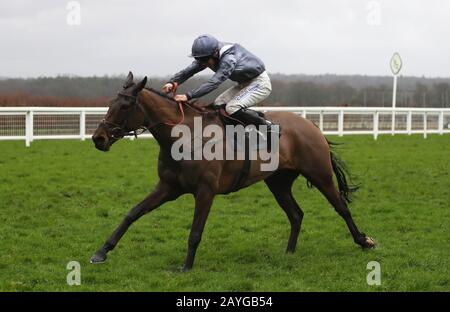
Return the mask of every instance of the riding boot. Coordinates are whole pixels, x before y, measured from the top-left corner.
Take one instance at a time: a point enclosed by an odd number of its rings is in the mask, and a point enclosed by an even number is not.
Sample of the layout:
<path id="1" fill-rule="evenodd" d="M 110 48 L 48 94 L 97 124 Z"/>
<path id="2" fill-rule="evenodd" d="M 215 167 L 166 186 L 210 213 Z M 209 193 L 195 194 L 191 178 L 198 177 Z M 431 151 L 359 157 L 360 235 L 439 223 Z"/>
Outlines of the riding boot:
<path id="1" fill-rule="evenodd" d="M 232 117 L 236 118 L 244 123 L 244 126 L 251 125 L 259 126 L 260 125 L 266 125 L 267 127 L 267 132 L 279 132 L 281 135 L 281 127 L 278 125 L 276 125 L 270 121 L 265 119 L 259 115 L 256 111 L 243 108 L 237 111 L 231 115 Z M 278 131 L 276 130 L 276 126 L 278 126 Z"/>

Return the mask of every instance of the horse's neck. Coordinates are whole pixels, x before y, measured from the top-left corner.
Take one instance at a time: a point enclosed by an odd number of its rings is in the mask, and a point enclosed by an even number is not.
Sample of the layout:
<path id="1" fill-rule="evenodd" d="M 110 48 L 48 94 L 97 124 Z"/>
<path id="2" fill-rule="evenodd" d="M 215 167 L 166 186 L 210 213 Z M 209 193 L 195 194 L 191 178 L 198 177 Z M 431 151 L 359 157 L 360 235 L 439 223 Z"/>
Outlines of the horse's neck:
<path id="1" fill-rule="evenodd" d="M 172 125 L 182 121 L 188 121 L 193 120 L 194 111 L 185 109 L 181 112 L 178 104 L 151 91 L 143 89 L 139 95 L 141 104 L 145 113 L 147 121 L 147 127 L 150 128 L 150 131 L 162 147 L 170 147 L 173 142 L 177 139 L 171 136 Z"/>
<path id="2" fill-rule="evenodd" d="M 139 99 L 141 104 L 143 108 L 149 123 L 156 124 L 170 121 L 175 119 L 177 115 L 177 108 L 175 104 L 170 102 L 170 100 L 166 99 L 159 95 L 151 91 L 144 89 L 139 94 Z"/>

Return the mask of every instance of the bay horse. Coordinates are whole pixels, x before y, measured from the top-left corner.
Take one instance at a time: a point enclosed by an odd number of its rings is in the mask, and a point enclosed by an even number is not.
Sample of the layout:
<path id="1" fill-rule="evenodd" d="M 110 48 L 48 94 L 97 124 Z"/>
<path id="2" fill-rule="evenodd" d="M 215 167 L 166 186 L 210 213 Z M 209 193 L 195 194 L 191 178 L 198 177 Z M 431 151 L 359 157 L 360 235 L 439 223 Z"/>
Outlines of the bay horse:
<path id="1" fill-rule="evenodd" d="M 188 241 L 188 249 L 183 271 L 192 269 L 195 256 L 214 197 L 218 194 L 227 194 L 232 186 L 236 177 L 242 169 L 243 160 L 174 160 L 171 154 L 171 146 L 175 139 L 171 135 L 171 128 L 179 122 L 192 128 L 194 117 L 201 117 L 206 123 L 224 126 L 216 113 L 206 113 L 194 108 L 190 105 L 175 102 L 172 97 L 150 88 L 145 88 L 147 77 L 137 83 L 133 82 L 133 75 L 131 71 L 122 89 L 111 102 L 105 118 L 98 126 L 92 137 L 96 148 L 107 152 L 116 141 L 142 128 L 147 130 L 154 136 L 160 147 L 158 162 L 159 181 L 154 190 L 137 205 L 131 209 L 120 224 L 103 245 L 91 258 L 90 263 L 101 263 L 106 261 L 107 253 L 113 249 L 133 222 L 166 202 L 175 200 L 182 194 L 193 194 L 195 201 L 195 211 Z M 288 218 L 291 226 L 286 252 L 291 253 L 295 251 L 304 214 L 292 194 L 292 184 L 300 174 L 304 176 L 310 184 L 318 189 L 345 221 L 355 243 L 364 248 L 375 248 L 374 240 L 358 230 L 347 205 L 350 201 L 350 194 L 357 189 L 347 182 L 345 165 L 330 148 L 330 144 L 314 123 L 290 112 L 270 112 L 265 115 L 271 121 L 281 125 L 282 134 L 279 140 L 279 167 L 273 171 L 262 171 L 253 160 L 246 181 L 238 188 L 243 188 L 263 180 Z M 334 185 L 333 176 L 337 178 L 338 188 Z"/>

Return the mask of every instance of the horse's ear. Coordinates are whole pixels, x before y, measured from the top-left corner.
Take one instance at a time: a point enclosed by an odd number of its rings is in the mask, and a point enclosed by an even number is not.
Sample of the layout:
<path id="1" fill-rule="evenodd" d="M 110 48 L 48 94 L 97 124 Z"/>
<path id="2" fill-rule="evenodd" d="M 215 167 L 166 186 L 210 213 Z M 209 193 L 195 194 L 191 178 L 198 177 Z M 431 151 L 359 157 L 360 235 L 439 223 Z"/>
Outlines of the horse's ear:
<path id="1" fill-rule="evenodd" d="M 144 88 L 147 82 L 147 76 L 145 76 L 142 81 L 139 82 L 134 88 L 133 93 L 137 94 L 138 93 Z"/>
<path id="2" fill-rule="evenodd" d="M 125 89 L 129 87 L 133 84 L 133 78 L 134 80 L 133 74 L 130 70 L 126 79 L 126 81 L 123 86 L 124 90 Z"/>

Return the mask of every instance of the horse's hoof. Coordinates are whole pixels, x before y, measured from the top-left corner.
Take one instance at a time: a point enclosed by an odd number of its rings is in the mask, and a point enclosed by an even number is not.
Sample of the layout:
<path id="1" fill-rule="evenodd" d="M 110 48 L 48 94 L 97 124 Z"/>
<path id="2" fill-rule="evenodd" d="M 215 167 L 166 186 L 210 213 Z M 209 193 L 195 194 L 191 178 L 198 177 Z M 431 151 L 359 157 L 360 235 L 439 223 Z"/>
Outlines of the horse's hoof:
<path id="1" fill-rule="evenodd" d="M 90 262 L 92 264 L 99 264 L 107 262 L 106 261 L 106 257 L 107 259 L 106 255 L 98 254 L 97 253 L 95 254 L 91 257 Z"/>
<path id="2" fill-rule="evenodd" d="M 365 236 L 364 240 L 363 245 L 362 244 L 363 249 L 372 249 L 376 247 L 376 243 L 374 239 L 368 236 Z"/>

